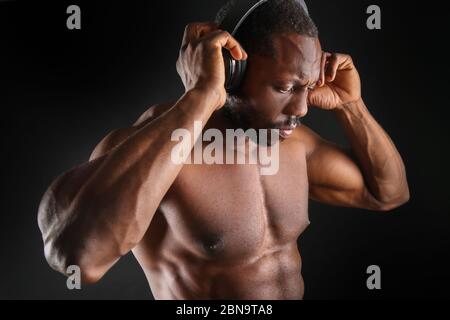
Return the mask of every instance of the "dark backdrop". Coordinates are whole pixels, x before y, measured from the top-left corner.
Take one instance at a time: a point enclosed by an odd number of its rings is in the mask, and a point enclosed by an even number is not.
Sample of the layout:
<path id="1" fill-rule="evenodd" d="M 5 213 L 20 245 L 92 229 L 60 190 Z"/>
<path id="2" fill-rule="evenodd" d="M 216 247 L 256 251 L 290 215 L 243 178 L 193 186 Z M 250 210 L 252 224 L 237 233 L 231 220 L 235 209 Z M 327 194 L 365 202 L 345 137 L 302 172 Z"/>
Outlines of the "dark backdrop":
<path id="1" fill-rule="evenodd" d="M 128 126 L 150 105 L 180 96 L 184 90 L 174 68 L 184 27 L 188 22 L 210 20 L 225 0 L 151 1 L 59 1 L 54 3 L 40 0 L 31 2 L 0 1 L 0 97 L 2 131 L 2 208 L 0 218 L 0 298 L 144 298 L 151 298 L 149 287 L 139 266 L 131 255 L 124 257 L 98 284 L 75 291 L 66 290 L 64 277 L 51 270 L 46 263 L 36 217 L 39 201 L 49 183 L 63 171 L 85 161 L 98 141 L 112 129 Z M 311 224 L 298 243 L 304 260 L 303 270 L 306 284 L 306 299 L 382 298 L 428 298 L 449 297 L 450 275 L 450 227 L 447 165 L 448 161 L 448 56 L 443 41 L 448 41 L 445 11 L 440 1 L 428 1 L 420 7 L 409 1 L 309 0 L 310 11 L 320 29 L 323 46 L 327 51 L 351 53 L 362 76 L 364 98 L 370 110 L 394 140 L 406 162 L 412 197 L 408 204 L 390 213 L 378 213 L 352 209 L 336 208 L 310 203 Z M 306 122 L 326 138 L 345 143 L 341 131 L 330 113 L 311 110 Z M 365 26 L 367 6 L 376 3 L 382 8 L 382 31 L 369 31 Z M 382 273 L 382 290 L 374 292 L 366 289 L 366 267 L 373 264 L 380 265 Z M 66 29 L 67 5 L 79 4 L 82 11 L 82 31 L 70 31 Z"/>

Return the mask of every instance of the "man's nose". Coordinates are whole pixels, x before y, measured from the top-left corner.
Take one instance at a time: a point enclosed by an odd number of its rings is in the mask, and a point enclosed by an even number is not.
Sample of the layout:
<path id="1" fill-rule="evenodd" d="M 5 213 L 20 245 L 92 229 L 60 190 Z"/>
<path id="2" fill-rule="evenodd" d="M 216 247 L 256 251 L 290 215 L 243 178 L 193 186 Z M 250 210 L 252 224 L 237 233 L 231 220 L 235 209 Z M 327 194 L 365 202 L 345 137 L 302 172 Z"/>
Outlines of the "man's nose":
<path id="1" fill-rule="evenodd" d="M 283 113 L 290 116 L 303 117 L 308 113 L 307 92 L 300 94 L 297 98 L 292 100 L 286 107 Z"/>

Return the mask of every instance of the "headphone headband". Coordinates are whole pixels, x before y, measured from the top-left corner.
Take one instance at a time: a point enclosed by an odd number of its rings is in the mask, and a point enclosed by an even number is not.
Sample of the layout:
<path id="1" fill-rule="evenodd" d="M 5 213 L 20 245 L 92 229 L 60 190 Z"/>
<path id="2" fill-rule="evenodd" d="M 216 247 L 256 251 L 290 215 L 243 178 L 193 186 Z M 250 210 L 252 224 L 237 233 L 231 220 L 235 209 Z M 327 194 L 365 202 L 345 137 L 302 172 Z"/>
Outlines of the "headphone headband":
<path id="1" fill-rule="evenodd" d="M 239 0 L 227 15 L 220 25 L 220 28 L 227 31 L 234 37 L 239 28 L 248 16 L 257 8 L 269 0 Z"/>

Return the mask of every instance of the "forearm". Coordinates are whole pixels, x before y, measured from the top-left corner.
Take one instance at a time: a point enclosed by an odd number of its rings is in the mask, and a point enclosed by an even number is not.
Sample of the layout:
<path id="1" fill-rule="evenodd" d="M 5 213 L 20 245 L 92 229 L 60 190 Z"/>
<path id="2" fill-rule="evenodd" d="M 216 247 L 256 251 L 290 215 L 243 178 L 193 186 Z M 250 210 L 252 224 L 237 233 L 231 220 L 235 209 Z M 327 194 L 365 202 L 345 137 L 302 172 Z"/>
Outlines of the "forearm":
<path id="1" fill-rule="evenodd" d="M 71 247 L 68 251 L 72 253 L 76 262 L 81 263 L 102 264 L 106 262 L 112 262 L 133 248 L 144 235 L 162 199 L 182 168 L 182 164 L 177 164 L 171 160 L 172 148 L 179 142 L 170 140 L 174 130 L 182 128 L 189 130 L 193 138 L 191 147 L 198 137 L 194 135 L 194 121 L 200 121 L 205 124 L 214 110 L 214 96 L 203 92 L 191 91 L 186 94 L 167 112 L 142 128 L 102 158 L 98 167 L 78 193 L 69 211 L 67 219 L 71 224 L 67 225 L 62 235 L 65 241 L 69 242 Z"/>
<path id="2" fill-rule="evenodd" d="M 365 106 L 364 102 L 360 99 L 359 101 L 347 104 L 341 107 L 336 109 L 335 113 L 344 130 L 352 148 L 353 153 L 368 185 L 368 189 L 376 199 L 383 203 L 395 203 L 409 197 L 409 193 L 404 164 L 400 155 L 391 139 L 373 117 Z"/>

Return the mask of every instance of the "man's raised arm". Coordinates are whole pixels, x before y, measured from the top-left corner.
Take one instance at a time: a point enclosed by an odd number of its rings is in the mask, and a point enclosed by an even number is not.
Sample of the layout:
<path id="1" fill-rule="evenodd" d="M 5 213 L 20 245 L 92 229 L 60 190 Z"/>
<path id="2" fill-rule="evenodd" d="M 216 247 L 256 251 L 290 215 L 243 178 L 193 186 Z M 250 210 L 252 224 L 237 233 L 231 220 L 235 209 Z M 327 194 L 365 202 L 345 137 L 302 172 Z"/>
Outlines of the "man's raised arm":
<path id="1" fill-rule="evenodd" d="M 344 130 L 351 146 L 351 152 L 346 151 L 332 143 L 326 141 L 308 129 L 304 129 L 304 139 L 311 150 L 308 160 L 308 174 L 310 181 L 310 198 L 328 204 L 369 209 L 380 211 L 389 211 L 403 204 L 409 200 L 409 191 L 404 163 L 392 140 L 372 116 L 366 107 L 361 97 L 360 80 L 359 75 L 349 55 L 324 53 L 322 60 L 322 70 L 318 88 L 311 93 L 309 97 L 310 104 L 325 110 L 333 110 Z"/>
<path id="2" fill-rule="evenodd" d="M 213 112 L 225 104 L 226 94 L 224 87 L 225 75 L 222 54 L 223 47 L 229 50 L 235 59 L 242 59 L 247 56 L 236 40 L 210 23 L 191 24 L 186 28 L 177 68 L 186 88 L 186 93 L 166 112 L 136 131 L 125 129 L 123 134 L 119 131 L 106 138 L 92 154 L 95 159 L 61 175 L 51 185 L 43 197 L 39 208 L 38 219 L 44 242 L 46 259 L 53 268 L 65 274 L 68 265 L 78 265 L 81 269 L 82 280 L 89 283 L 97 282 L 115 262 L 139 243 L 146 231 L 161 201 L 182 168 L 182 164 L 178 164 L 171 159 L 172 150 L 179 142 L 171 141 L 172 133 L 179 128 L 188 129 L 192 138 L 191 149 L 198 137 L 194 135 L 194 121 L 201 121 L 204 126 Z"/>

